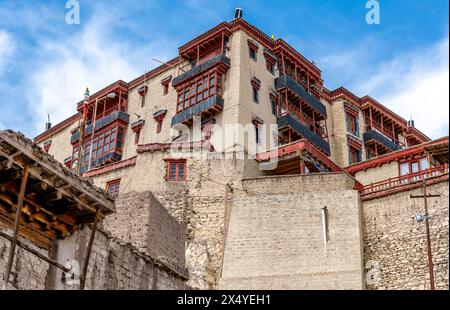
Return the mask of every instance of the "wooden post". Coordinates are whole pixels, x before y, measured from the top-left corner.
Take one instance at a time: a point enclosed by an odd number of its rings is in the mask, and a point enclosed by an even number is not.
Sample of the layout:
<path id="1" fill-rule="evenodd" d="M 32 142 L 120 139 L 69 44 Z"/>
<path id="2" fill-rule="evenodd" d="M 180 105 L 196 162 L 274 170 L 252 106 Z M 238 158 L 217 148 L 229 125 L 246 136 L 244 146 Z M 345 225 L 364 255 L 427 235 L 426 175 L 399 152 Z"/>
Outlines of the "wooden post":
<path id="1" fill-rule="evenodd" d="M 303 158 L 301 158 L 300 161 L 300 174 L 304 175 L 305 173 L 305 166 Z"/>
<path id="2" fill-rule="evenodd" d="M 284 54 L 282 50 L 281 55 L 282 63 L 283 71 L 282 71 L 284 76 L 286 76 L 286 70 L 284 58 Z"/>
<path id="3" fill-rule="evenodd" d="M 98 209 L 96 215 L 93 225 L 85 254 L 83 265 L 82 273 L 80 277 L 80 285 L 79 289 L 84 291 L 85 286 L 86 276 L 91 252 L 92 246 L 95 236 L 97 225 L 99 220 L 100 220 L 101 215 L 101 211 L 102 210 Z"/>
<path id="4" fill-rule="evenodd" d="M 197 47 L 197 56 L 196 65 L 198 65 L 200 54 L 200 48 L 198 44 Z"/>
<path id="5" fill-rule="evenodd" d="M 381 114 L 381 122 L 380 120 L 381 124 L 381 130 L 383 134 L 384 132 L 383 117 L 383 114 Z"/>
<path id="6" fill-rule="evenodd" d="M 373 122 L 372 115 L 372 110 L 370 106 L 369 107 L 369 118 L 370 130 L 374 129 L 373 128 L 373 125 L 372 120 Z"/>
<path id="7" fill-rule="evenodd" d="M 286 88 L 285 90 L 285 99 L 286 111 L 287 115 L 289 111 L 288 98 L 288 93 Z"/>
<path id="8" fill-rule="evenodd" d="M 225 54 L 224 53 L 224 32 L 222 31 L 221 46 L 221 55 Z"/>
<path id="9" fill-rule="evenodd" d="M 316 133 L 316 129 L 315 114 L 313 109 L 312 112 L 313 126 L 313 132 Z"/>
<path id="10" fill-rule="evenodd" d="M 13 262 L 15 254 L 15 249 L 17 241 L 19 234 L 19 228 L 21 215 L 24 199 L 26 187 L 27 182 L 29 173 L 28 163 L 25 163 L 23 172 L 24 174 L 22 178 L 18 199 L 16 214 L 12 239 L 10 247 L 9 255 L 6 267 L 5 276 L 4 274 L 5 288 L 8 284 Z"/>

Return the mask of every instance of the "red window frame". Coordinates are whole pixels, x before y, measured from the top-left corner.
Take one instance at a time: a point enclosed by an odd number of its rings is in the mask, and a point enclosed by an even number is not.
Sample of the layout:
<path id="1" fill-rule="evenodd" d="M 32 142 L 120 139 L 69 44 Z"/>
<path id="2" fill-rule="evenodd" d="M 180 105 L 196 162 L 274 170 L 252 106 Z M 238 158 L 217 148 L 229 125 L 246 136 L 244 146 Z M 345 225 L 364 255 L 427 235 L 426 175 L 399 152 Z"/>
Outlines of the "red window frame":
<path id="1" fill-rule="evenodd" d="M 167 170 L 166 175 L 166 181 L 171 182 L 177 183 L 178 182 L 184 182 L 186 179 L 187 173 L 186 169 L 187 165 L 187 160 L 185 159 L 166 159 Z"/>
<path id="2" fill-rule="evenodd" d="M 353 164 L 359 162 L 360 162 L 361 158 L 361 150 L 358 149 L 354 147 L 350 146 L 348 147 L 349 151 L 349 164 Z"/>
<path id="3" fill-rule="evenodd" d="M 347 131 L 353 134 L 356 134 L 357 132 L 357 117 L 347 112 L 346 115 L 347 119 Z"/>
<path id="4" fill-rule="evenodd" d="M 121 178 L 113 180 L 107 182 L 106 185 L 106 191 L 110 193 L 113 197 L 117 197 L 119 193 L 120 189 L 120 184 Z"/>
<path id="5" fill-rule="evenodd" d="M 211 97 L 216 95 L 221 97 L 223 93 L 223 74 L 215 69 L 214 71 L 210 71 L 178 87 L 177 90 L 178 94 L 177 99 L 177 113 L 178 113 L 207 99 Z"/>
<path id="6" fill-rule="evenodd" d="M 94 144 L 91 144 L 91 135 L 88 135 L 85 143 L 83 149 L 81 159 L 84 166 L 88 165 L 90 160 L 92 161 L 109 153 L 116 152 L 120 154 L 122 153 L 123 144 L 125 137 L 125 126 L 115 123 L 102 129 L 95 133 L 93 139 Z M 73 153 L 72 157 L 71 168 L 74 169 L 78 163 L 78 149 L 79 143 L 73 145 Z M 118 139 L 119 131 L 122 131 L 122 135 L 121 140 Z M 92 158 L 90 158 L 91 152 L 90 148 L 94 145 L 94 149 L 92 151 Z M 119 144 L 121 145 L 119 148 Z"/>
<path id="7" fill-rule="evenodd" d="M 428 169 L 431 167 L 426 168 L 422 167 L 421 162 L 422 160 L 426 159 L 428 164 L 428 160 L 426 156 L 421 156 L 423 157 L 418 157 L 406 160 L 400 161 L 398 166 L 399 176 L 401 176 L 401 166 L 404 164 L 408 164 L 408 174 L 415 173 L 417 173 L 426 169 Z M 415 163 L 417 163 L 418 171 L 414 172 L 413 173 L 412 165 Z"/>
<path id="8" fill-rule="evenodd" d="M 266 67 L 268 71 L 272 74 L 274 74 L 275 70 L 275 63 L 274 63 L 268 59 L 266 57 Z"/>
<path id="9" fill-rule="evenodd" d="M 168 84 L 163 84 L 163 95 L 167 95 L 169 90 L 169 84 L 167 83 Z"/>

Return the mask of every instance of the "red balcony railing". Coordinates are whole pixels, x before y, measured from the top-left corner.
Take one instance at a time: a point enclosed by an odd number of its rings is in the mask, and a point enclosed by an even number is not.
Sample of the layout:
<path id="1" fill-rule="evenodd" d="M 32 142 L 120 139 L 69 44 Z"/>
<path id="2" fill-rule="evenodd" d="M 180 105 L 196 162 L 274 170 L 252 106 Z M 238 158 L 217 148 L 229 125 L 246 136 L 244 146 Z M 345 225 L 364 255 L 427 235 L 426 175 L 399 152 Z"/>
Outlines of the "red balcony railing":
<path id="1" fill-rule="evenodd" d="M 379 182 L 369 184 L 364 186 L 359 189 L 361 195 L 372 193 L 397 187 L 411 184 L 428 179 L 444 175 L 449 173 L 449 168 L 448 164 L 444 164 L 444 165 L 424 170 L 414 173 L 408 174 L 394 178 L 390 178 Z"/>
<path id="2" fill-rule="evenodd" d="M 324 130 L 320 125 L 314 124 L 314 122 L 312 118 L 306 114 L 300 111 L 301 110 L 294 105 L 289 103 L 288 107 L 289 111 L 287 112 L 301 123 L 309 128 L 311 126 L 316 129 L 316 133 L 324 139 L 327 140 L 327 136 Z M 279 116 L 283 116 L 283 115 L 287 114 L 286 111 L 282 111 Z"/>
<path id="3" fill-rule="evenodd" d="M 373 121 L 372 124 L 372 126 L 368 125 L 367 126 L 366 131 L 368 131 L 374 129 L 375 129 L 390 139 L 395 143 L 401 146 L 402 147 L 406 146 L 391 134 L 393 133 L 383 128 L 382 130 L 381 125 Z"/>

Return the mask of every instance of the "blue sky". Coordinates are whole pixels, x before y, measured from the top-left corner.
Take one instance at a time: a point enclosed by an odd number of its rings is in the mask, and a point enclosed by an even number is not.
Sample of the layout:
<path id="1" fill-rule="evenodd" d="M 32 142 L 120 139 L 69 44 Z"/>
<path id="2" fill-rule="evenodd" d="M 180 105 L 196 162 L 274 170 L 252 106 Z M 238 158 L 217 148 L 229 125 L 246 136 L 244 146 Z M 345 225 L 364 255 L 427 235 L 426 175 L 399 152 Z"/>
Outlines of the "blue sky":
<path id="1" fill-rule="evenodd" d="M 177 47 L 224 20 L 231 21 L 235 6 L 243 7 L 245 19 L 268 34 L 283 38 L 309 59 L 314 60 L 322 71 L 325 84 L 330 90 L 343 85 L 359 96 L 370 95 L 406 118 L 413 116 L 417 127 L 433 139 L 448 134 L 449 88 L 449 0 L 379 0 L 381 11 L 381 24 L 369 26 L 365 21 L 365 0 L 281 1 L 246 0 L 236 1 L 214 1 L 196 0 L 174 1 L 148 1 L 136 0 L 96 1 L 80 0 L 81 19 L 79 25 L 65 24 L 66 0 L 50 1 L 0 0 L 0 129 L 9 128 L 20 131 L 31 137 L 42 132 L 48 112 L 54 124 L 75 113 L 75 106 L 82 96 L 87 85 L 93 92 L 118 79 L 128 81 L 158 65 L 153 59 L 168 60 L 177 55 Z"/>

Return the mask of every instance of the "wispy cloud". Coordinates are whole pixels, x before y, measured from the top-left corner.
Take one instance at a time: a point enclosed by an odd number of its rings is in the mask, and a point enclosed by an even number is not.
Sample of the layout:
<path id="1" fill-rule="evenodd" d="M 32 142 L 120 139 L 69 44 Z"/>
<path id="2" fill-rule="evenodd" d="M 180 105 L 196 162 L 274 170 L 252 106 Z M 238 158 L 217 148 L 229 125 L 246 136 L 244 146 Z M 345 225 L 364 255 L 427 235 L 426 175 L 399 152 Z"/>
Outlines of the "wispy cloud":
<path id="1" fill-rule="evenodd" d="M 447 36 L 440 41 L 425 47 L 400 53 L 388 60 L 381 60 L 374 57 L 381 57 L 374 51 L 382 48 L 382 43 L 377 43 L 368 37 L 353 48 L 343 49 L 339 52 L 333 51 L 321 57 L 320 63 L 324 69 L 324 74 L 334 77 L 330 80 L 331 88 L 343 85 L 359 96 L 370 95 L 400 115 L 405 118 L 414 117 L 416 127 L 432 138 L 436 138 L 448 134 L 449 122 L 448 114 L 449 110 L 449 37 Z M 374 44 L 381 44 L 375 49 Z"/>
<path id="2" fill-rule="evenodd" d="M 81 28 L 72 35 L 65 38 L 54 38 L 41 40 L 38 47 L 39 52 L 35 57 L 35 67 L 32 74 L 25 82 L 28 87 L 28 109 L 33 112 L 31 132 L 40 132 L 49 112 L 53 123 L 59 122 L 76 112 L 76 103 L 81 99 L 85 89 L 88 85 L 92 93 L 115 81 L 120 79 L 128 81 L 145 72 L 143 71 L 160 64 L 153 62 L 151 58 L 166 60 L 173 55 L 170 41 L 159 40 L 138 46 L 134 45 L 131 41 L 119 40 L 115 34 L 115 28 L 110 26 L 117 20 L 121 17 L 110 11 L 109 14 L 93 14 L 94 17 L 82 24 L 72 26 Z"/>
<path id="3" fill-rule="evenodd" d="M 5 69 L 5 67 L 11 56 L 13 52 L 15 47 L 15 43 L 11 35 L 7 32 L 0 29 L 0 78 L 2 74 L 2 73 Z"/>

